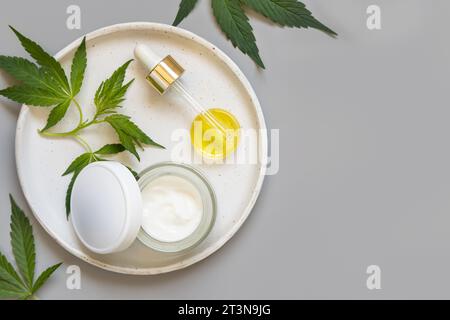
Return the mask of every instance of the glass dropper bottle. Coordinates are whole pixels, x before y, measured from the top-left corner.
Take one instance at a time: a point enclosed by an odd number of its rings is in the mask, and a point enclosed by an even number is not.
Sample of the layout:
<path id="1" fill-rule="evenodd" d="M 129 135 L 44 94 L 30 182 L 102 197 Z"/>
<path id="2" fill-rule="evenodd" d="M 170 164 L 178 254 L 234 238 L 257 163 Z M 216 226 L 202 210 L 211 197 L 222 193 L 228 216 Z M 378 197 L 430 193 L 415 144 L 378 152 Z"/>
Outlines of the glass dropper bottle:
<path id="1" fill-rule="evenodd" d="M 195 150 L 201 153 L 204 157 L 215 160 L 219 160 L 223 159 L 236 150 L 239 142 L 239 137 L 240 125 L 236 118 L 229 112 L 220 108 L 206 109 L 193 97 L 180 80 L 184 72 L 183 68 L 173 57 L 169 55 L 164 58 L 160 57 L 147 46 L 140 44 L 135 49 L 135 56 L 146 68 L 148 72 L 146 79 L 159 94 L 164 95 L 167 91 L 172 91 L 183 98 L 187 106 L 195 116 L 191 126 L 191 140 Z"/>

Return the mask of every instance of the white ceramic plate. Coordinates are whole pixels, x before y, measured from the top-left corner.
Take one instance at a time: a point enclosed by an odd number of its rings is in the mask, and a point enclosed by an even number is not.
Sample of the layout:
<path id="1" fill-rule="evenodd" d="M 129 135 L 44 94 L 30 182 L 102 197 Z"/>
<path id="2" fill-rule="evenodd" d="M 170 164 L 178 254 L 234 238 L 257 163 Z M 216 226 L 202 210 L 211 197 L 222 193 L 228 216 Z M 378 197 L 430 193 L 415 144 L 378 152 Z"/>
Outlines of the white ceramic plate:
<path id="1" fill-rule="evenodd" d="M 259 194 L 265 174 L 265 168 L 262 164 L 232 165 L 196 165 L 208 178 L 216 192 L 218 200 L 218 210 L 217 221 L 211 233 L 203 243 L 192 251 L 182 254 L 163 254 L 148 249 L 137 241 L 125 252 L 109 255 L 97 255 L 90 252 L 79 242 L 65 216 L 64 198 L 70 177 L 60 177 L 69 163 L 84 150 L 73 140 L 58 140 L 43 138 L 37 132 L 45 123 L 49 111 L 44 108 L 30 108 L 23 105 L 18 122 L 16 136 L 16 153 L 18 174 L 23 191 L 36 218 L 50 235 L 63 247 L 76 256 L 98 267 L 116 272 L 131 274 L 157 274 L 181 269 L 205 258 L 220 248 L 241 226 L 249 214 Z M 167 25 L 148 23 L 127 23 L 104 28 L 87 35 L 88 65 L 82 90 L 78 97 L 86 113 L 91 115 L 94 109 L 93 97 L 99 84 L 124 62 L 133 58 L 133 49 L 137 43 L 145 43 L 161 54 L 171 54 L 187 69 L 183 81 L 205 106 L 226 108 L 239 118 L 242 128 L 265 129 L 265 123 L 257 97 L 242 72 L 224 53 L 205 40 L 187 31 Z M 174 95 L 160 97 L 146 82 L 144 70 L 134 61 L 127 72 L 127 79 L 137 78 L 128 93 L 121 112 L 131 116 L 138 125 L 155 140 L 167 147 L 167 150 L 148 148 L 142 153 L 140 163 L 127 154 L 120 155 L 117 159 L 128 164 L 138 172 L 155 163 L 170 160 L 172 148 L 176 143 L 170 138 L 175 128 L 188 128 L 193 117 Z M 106 126 L 86 130 L 83 136 L 96 148 L 104 144 L 116 142 L 116 135 Z M 56 55 L 68 72 L 73 54 L 82 39 L 78 39 Z M 62 131 L 72 128 L 77 120 L 77 113 L 71 108 L 67 116 L 54 130 Z M 257 143 L 262 155 L 261 163 L 265 163 L 267 156 L 267 135 L 263 132 L 258 135 Z M 240 147 L 238 153 L 247 151 Z"/>

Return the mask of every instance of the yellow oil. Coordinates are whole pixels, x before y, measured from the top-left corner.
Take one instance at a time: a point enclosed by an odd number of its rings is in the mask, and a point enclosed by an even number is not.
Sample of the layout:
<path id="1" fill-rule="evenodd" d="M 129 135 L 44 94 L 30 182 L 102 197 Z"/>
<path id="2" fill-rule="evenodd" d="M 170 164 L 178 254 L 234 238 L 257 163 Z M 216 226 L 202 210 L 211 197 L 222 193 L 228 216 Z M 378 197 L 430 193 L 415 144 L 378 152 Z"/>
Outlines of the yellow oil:
<path id="1" fill-rule="evenodd" d="M 240 125 L 237 119 L 232 114 L 225 110 L 217 108 L 207 110 L 207 112 L 197 115 L 192 124 L 191 129 L 191 140 L 195 150 L 202 154 L 206 158 L 214 160 L 220 160 L 225 158 L 232 153 L 235 152 L 239 143 Z"/>

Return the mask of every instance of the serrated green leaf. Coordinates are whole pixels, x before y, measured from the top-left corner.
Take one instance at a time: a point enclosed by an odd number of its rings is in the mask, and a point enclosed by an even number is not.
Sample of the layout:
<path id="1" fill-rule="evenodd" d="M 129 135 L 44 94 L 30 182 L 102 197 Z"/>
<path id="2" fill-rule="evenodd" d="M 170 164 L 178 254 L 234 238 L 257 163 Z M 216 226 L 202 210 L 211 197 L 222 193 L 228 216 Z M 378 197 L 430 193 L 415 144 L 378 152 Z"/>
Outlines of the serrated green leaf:
<path id="1" fill-rule="evenodd" d="M 71 197 L 74 185 L 79 173 L 77 172 L 75 172 L 70 181 L 66 194 L 65 203 L 66 211 L 66 215 L 67 219 L 68 219 L 71 212 Z"/>
<path id="2" fill-rule="evenodd" d="M 195 7 L 198 1 L 199 0 L 182 0 L 179 6 L 179 9 L 176 17 L 173 23 L 174 26 L 178 26 L 192 11 Z"/>
<path id="3" fill-rule="evenodd" d="M 120 144 L 109 144 L 104 146 L 95 152 L 93 153 L 100 155 L 111 155 L 120 153 L 126 150 L 124 146 Z"/>
<path id="4" fill-rule="evenodd" d="M 134 79 L 133 79 L 123 86 L 119 88 L 116 92 L 111 93 L 107 101 L 104 101 L 104 106 L 102 110 L 101 111 L 102 114 L 106 114 L 110 112 L 115 112 L 114 108 L 120 107 L 120 104 L 125 100 L 124 97 L 129 88 L 134 81 Z"/>
<path id="5" fill-rule="evenodd" d="M 114 109 L 118 107 L 120 103 L 124 102 L 124 97 L 128 89 L 134 80 L 131 81 L 124 85 L 123 84 L 125 78 L 125 74 L 128 67 L 132 60 L 130 60 L 117 69 L 111 76 L 100 85 L 95 95 L 94 102 L 96 106 L 97 112 L 97 116 L 109 113 Z"/>
<path id="6" fill-rule="evenodd" d="M 23 289 L 17 288 L 17 287 L 13 285 L 8 282 L 0 280 L 0 299 L 18 299 L 22 300 L 25 299 L 31 295 L 32 294 L 25 289 Z"/>
<path id="7" fill-rule="evenodd" d="M 136 146 L 135 140 L 124 131 L 121 127 L 121 125 L 116 123 L 117 122 L 109 118 L 109 121 L 107 120 L 111 125 L 116 132 L 122 145 L 140 161 L 140 157 L 136 149 L 135 144 Z"/>
<path id="8" fill-rule="evenodd" d="M 28 86 L 43 89 L 52 92 L 57 95 L 63 97 L 67 96 L 60 89 L 58 84 L 54 79 L 41 69 L 37 67 L 34 63 L 23 58 L 17 57 L 0 56 L 0 68 L 12 76 L 17 80 Z"/>
<path id="9" fill-rule="evenodd" d="M 10 195 L 11 209 L 11 216 L 10 233 L 12 250 L 19 270 L 28 288 L 31 289 L 33 285 L 35 266 L 35 249 L 34 238 L 32 228 L 28 218 L 26 217 L 24 213 L 17 205 L 14 199 Z"/>
<path id="10" fill-rule="evenodd" d="M 243 2 L 254 10 L 260 13 L 274 22 L 282 26 L 302 28 L 309 28 L 309 27 L 321 30 L 333 36 L 337 35 L 334 31 L 324 25 L 314 17 L 311 12 L 306 7 L 304 3 L 296 0 L 242 0 Z"/>
<path id="11" fill-rule="evenodd" d="M 45 51 L 35 42 L 27 38 L 14 28 L 10 26 L 11 30 L 14 32 L 24 48 L 36 61 L 42 67 L 54 77 L 61 87 L 67 94 L 70 93 L 70 88 L 68 80 L 62 67 L 60 63 L 49 54 Z"/>
<path id="12" fill-rule="evenodd" d="M 131 173 L 135 178 L 137 181 L 139 178 L 139 174 L 130 167 L 128 166 L 125 167 L 131 172 Z M 110 160 L 97 157 L 97 161 L 110 161 Z"/>
<path id="13" fill-rule="evenodd" d="M 0 299 L 28 299 L 37 291 L 61 264 L 54 265 L 43 272 L 34 283 L 35 261 L 35 247 L 32 227 L 28 219 L 22 210 L 17 205 L 12 196 L 10 196 L 11 208 L 11 218 L 10 231 L 12 251 L 16 261 L 17 266 L 22 276 L 22 279 L 7 259 L 0 251 Z"/>
<path id="14" fill-rule="evenodd" d="M 71 103 L 71 99 L 61 103 L 54 108 L 52 110 L 49 115 L 46 126 L 41 131 L 45 131 L 56 125 L 59 121 L 61 121 L 67 112 L 68 109 Z"/>
<path id="15" fill-rule="evenodd" d="M 32 87 L 25 85 L 19 85 L 0 90 L 0 95 L 4 96 L 9 99 L 19 103 L 24 104 L 31 106 L 47 107 L 56 105 L 63 102 L 68 98 L 57 95 L 53 92 L 48 91 L 44 89 Z"/>
<path id="16" fill-rule="evenodd" d="M 40 87 L 42 82 L 41 77 L 42 75 L 40 70 L 35 64 L 28 60 L 20 57 L 0 56 L 0 68 L 18 80 L 28 85 L 33 86 Z"/>
<path id="17" fill-rule="evenodd" d="M 36 293 L 49 278 L 62 264 L 63 263 L 58 263 L 48 268 L 40 274 L 33 286 L 32 291 L 33 294 Z"/>
<path id="18" fill-rule="evenodd" d="M 8 284 L 8 289 L 15 288 L 17 292 L 18 291 L 22 291 L 27 292 L 29 291 L 26 285 L 23 281 L 19 276 L 12 265 L 2 253 L 0 253 L 0 281 L 1 281 Z"/>
<path id="19" fill-rule="evenodd" d="M 91 163 L 95 161 L 96 158 L 94 153 L 84 153 L 78 157 L 71 163 L 67 169 L 63 174 L 63 176 L 65 176 L 75 172 L 79 172 L 84 168 Z"/>
<path id="20" fill-rule="evenodd" d="M 71 72 L 71 88 L 73 98 L 79 93 L 81 89 L 87 65 L 86 41 L 85 36 L 80 45 L 74 55 L 72 63 Z"/>
<path id="21" fill-rule="evenodd" d="M 155 142 L 149 137 L 135 124 L 130 120 L 130 118 L 124 115 L 116 114 L 117 115 L 112 115 L 105 118 L 105 121 L 111 125 L 118 135 L 120 141 L 124 148 L 135 155 L 138 160 L 140 160 L 139 154 L 137 153 L 136 146 L 142 144 L 151 145 L 156 147 L 165 148 L 159 144 Z"/>
<path id="22" fill-rule="evenodd" d="M 94 155 L 96 154 L 90 153 L 84 153 L 78 157 L 71 163 L 67 169 L 63 174 L 63 176 L 70 175 L 68 174 L 74 173 L 68 187 L 66 194 L 65 204 L 66 210 L 66 215 L 68 219 L 71 211 L 71 198 L 73 187 L 77 177 L 83 169 L 91 163 L 101 160 Z"/>
<path id="23" fill-rule="evenodd" d="M 140 179 L 139 178 L 139 174 L 134 170 L 130 167 L 127 166 L 127 169 L 132 173 L 136 180 Z"/>
<path id="24" fill-rule="evenodd" d="M 232 42 L 233 46 L 237 47 L 245 54 L 252 58 L 256 64 L 262 68 L 265 68 L 264 64 L 261 59 L 259 54 L 259 50 L 256 44 L 256 39 L 253 33 L 253 30 L 249 22 L 249 20 L 241 6 L 240 0 L 212 0 L 212 4 L 213 12 L 218 24 L 229 40 Z"/>

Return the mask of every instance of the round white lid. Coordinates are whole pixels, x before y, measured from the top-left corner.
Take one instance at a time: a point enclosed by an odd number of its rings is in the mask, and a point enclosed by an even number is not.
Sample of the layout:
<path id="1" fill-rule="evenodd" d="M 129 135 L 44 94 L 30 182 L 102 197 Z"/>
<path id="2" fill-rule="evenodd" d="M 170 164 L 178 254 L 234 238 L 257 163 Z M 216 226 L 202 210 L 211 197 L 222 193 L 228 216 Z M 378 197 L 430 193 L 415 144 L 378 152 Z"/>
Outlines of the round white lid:
<path id="1" fill-rule="evenodd" d="M 120 163 L 111 161 L 102 161 L 90 164 L 80 172 L 74 183 L 71 199 L 71 217 L 74 229 L 81 242 L 90 250 L 96 253 L 105 254 L 117 252 L 127 249 L 136 238 L 142 223 L 142 196 L 137 182 L 130 170 Z"/>

